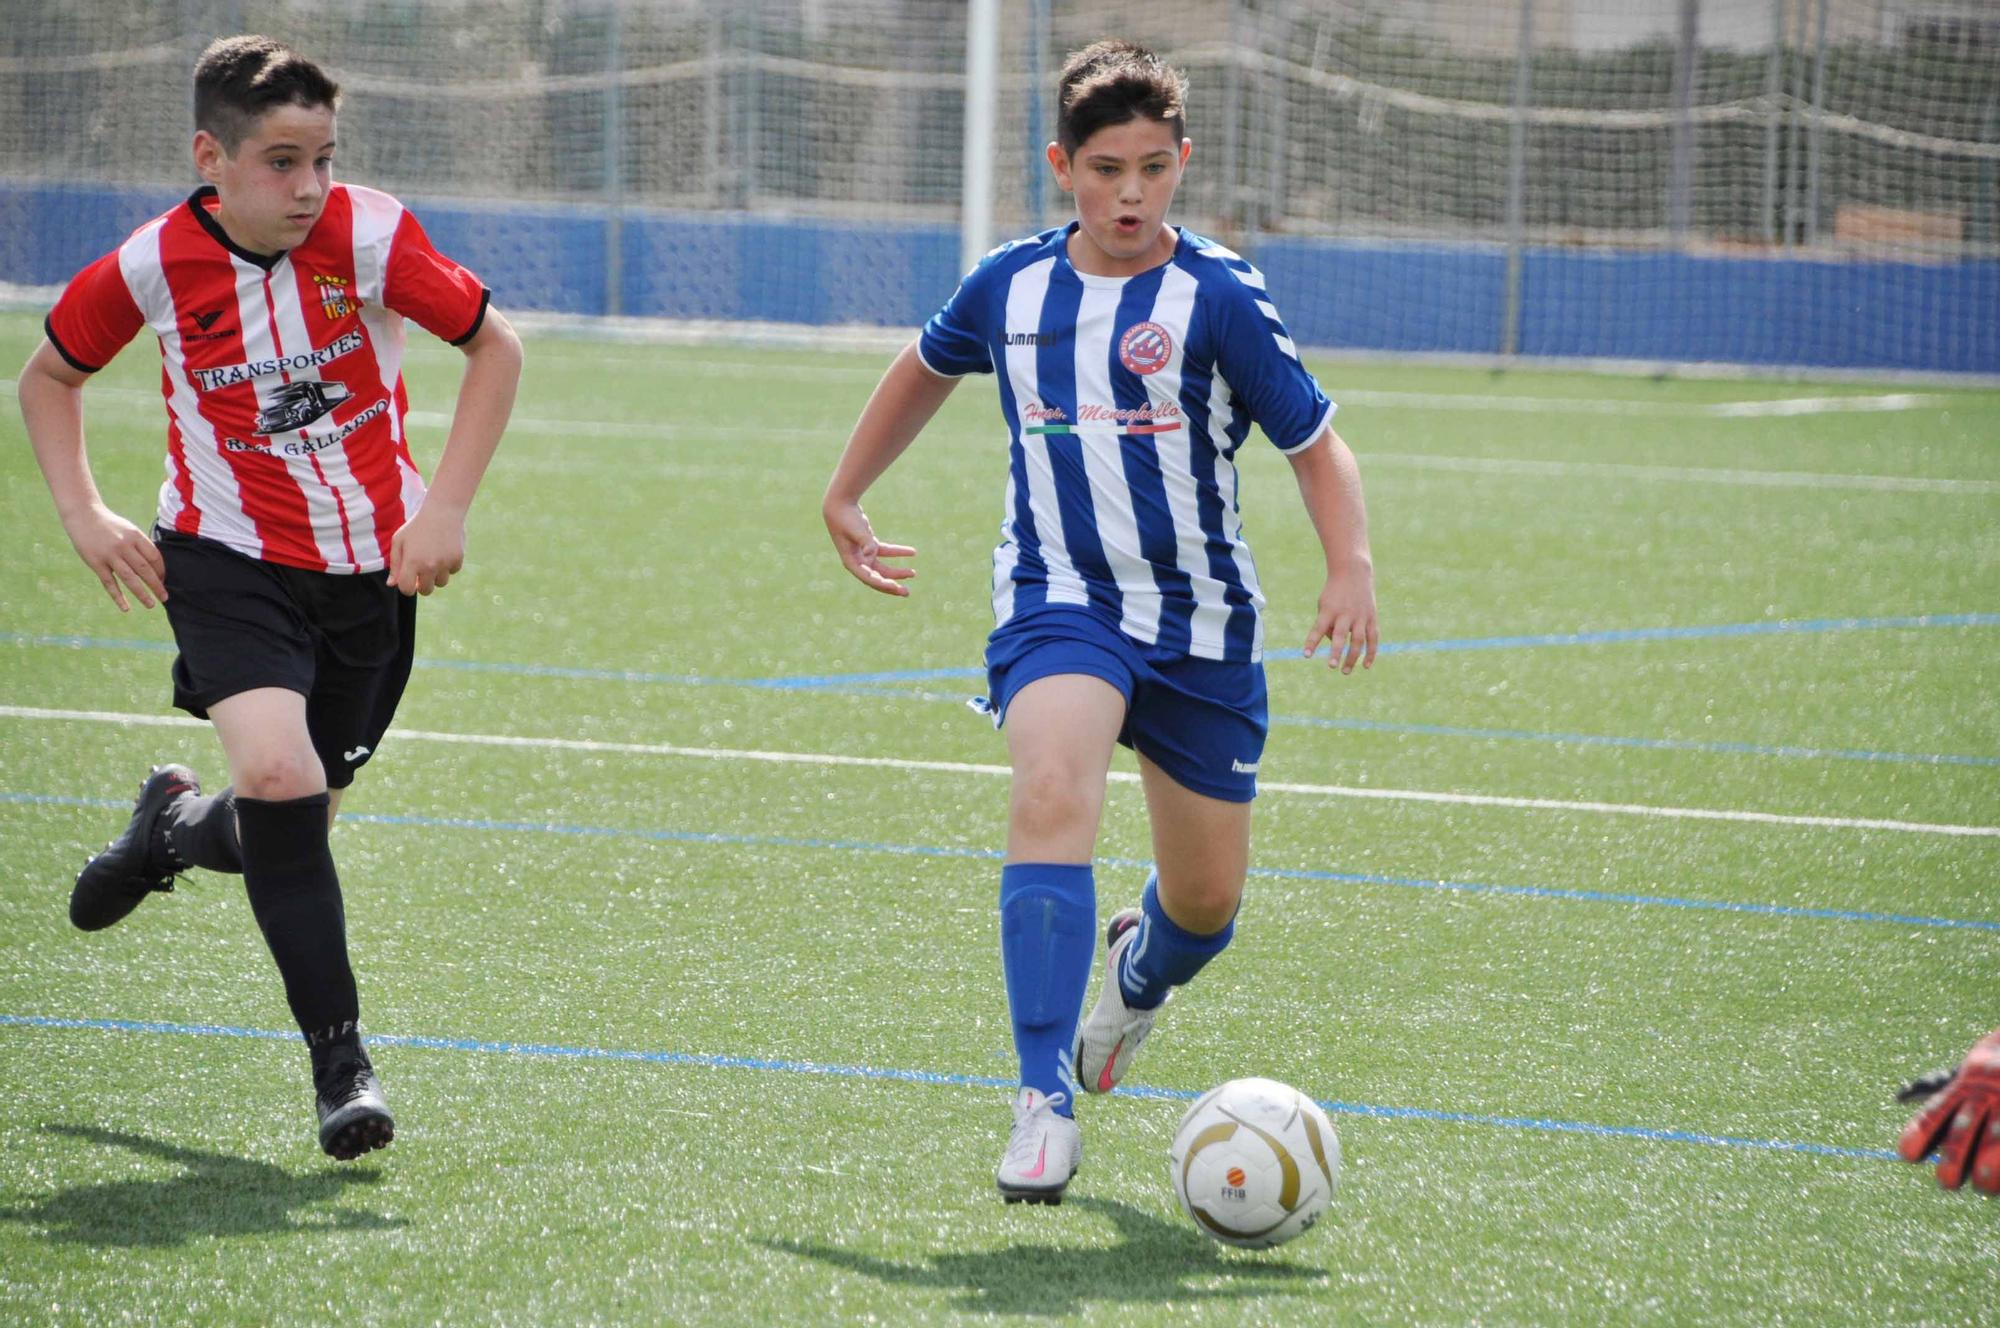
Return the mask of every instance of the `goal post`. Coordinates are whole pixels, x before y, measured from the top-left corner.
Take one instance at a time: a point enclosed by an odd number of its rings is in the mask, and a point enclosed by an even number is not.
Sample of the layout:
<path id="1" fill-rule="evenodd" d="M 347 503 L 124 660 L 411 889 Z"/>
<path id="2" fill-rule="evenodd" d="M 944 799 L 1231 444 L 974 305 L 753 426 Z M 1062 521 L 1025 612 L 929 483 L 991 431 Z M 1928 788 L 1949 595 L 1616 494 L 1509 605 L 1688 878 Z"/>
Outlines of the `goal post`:
<path id="1" fill-rule="evenodd" d="M 966 64 L 960 266 L 968 271 L 992 246 L 993 177 L 997 162 L 995 126 L 998 92 L 1000 0 L 969 0 L 967 7 Z"/>

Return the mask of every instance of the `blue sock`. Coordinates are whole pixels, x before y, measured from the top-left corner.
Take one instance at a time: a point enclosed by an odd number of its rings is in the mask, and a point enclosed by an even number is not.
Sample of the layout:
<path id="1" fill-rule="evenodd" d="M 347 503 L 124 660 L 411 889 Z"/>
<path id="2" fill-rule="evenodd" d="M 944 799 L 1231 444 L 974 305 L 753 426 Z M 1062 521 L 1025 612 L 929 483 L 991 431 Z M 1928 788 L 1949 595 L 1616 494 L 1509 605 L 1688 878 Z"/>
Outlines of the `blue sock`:
<path id="1" fill-rule="evenodd" d="M 1046 1095 L 1066 1094 L 1057 1112 L 1072 1115 L 1077 1090 L 1072 1067 L 1073 1043 L 1095 951 L 1096 917 L 1094 881 L 1090 865 L 1020 863 L 1002 867 L 1000 899 L 1002 961 L 1022 1084 Z"/>
<path id="2" fill-rule="evenodd" d="M 1191 933 L 1172 921 L 1165 913 L 1158 898 L 1157 871 L 1148 880 L 1142 896 L 1139 935 L 1121 956 L 1118 978 L 1127 1007 L 1142 1010 L 1159 1007 L 1173 987 L 1187 983 L 1233 939 L 1234 917 L 1220 932 L 1205 936 Z"/>

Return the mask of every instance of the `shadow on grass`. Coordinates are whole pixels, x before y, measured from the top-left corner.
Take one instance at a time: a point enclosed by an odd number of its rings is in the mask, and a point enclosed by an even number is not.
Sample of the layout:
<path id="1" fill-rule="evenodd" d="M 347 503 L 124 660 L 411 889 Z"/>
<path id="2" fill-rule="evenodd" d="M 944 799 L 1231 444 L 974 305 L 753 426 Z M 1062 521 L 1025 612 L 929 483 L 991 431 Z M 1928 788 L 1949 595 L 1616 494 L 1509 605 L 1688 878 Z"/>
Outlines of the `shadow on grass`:
<path id="1" fill-rule="evenodd" d="M 376 1184 L 381 1174 L 373 1170 L 323 1170 L 296 1175 L 271 1164 L 177 1146 L 134 1134 L 89 1127 L 45 1124 L 45 1132 L 129 1150 L 142 1156 L 181 1164 L 186 1170 L 171 1179 L 114 1181 L 74 1186 L 20 1206 L 0 1208 L 0 1220 L 39 1229 L 37 1234 L 51 1242 L 106 1247 L 174 1247 L 197 1238 L 273 1234 L 300 1231 L 376 1231 L 403 1227 L 406 1220 L 352 1209 L 313 1212 L 352 1186 Z"/>
<path id="2" fill-rule="evenodd" d="M 1058 1210 L 1033 1210 L 1056 1223 L 1075 1208 L 1110 1218 L 1123 1241 L 1110 1247 L 1059 1244 L 1060 1234 L 1052 1232 L 1051 1242 L 966 1253 L 936 1253 L 906 1263 L 827 1246 L 782 1239 L 762 1241 L 767 1248 L 815 1259 L 830 1266 L 897 1285 L 958 1291 L 951 1305 L 955 1310 L 1001 1314 L 1063 1315 L 1080 1310 L 1088 1302 L 1231 1302 L 1299 1289 L 1326 1276 L 1323 1269 L 1264 1258 L 1233 1257 L 1188 1225 L 1163 1220 L 1122 1203 L 1085 1197 L 1071 1197 Z"/>

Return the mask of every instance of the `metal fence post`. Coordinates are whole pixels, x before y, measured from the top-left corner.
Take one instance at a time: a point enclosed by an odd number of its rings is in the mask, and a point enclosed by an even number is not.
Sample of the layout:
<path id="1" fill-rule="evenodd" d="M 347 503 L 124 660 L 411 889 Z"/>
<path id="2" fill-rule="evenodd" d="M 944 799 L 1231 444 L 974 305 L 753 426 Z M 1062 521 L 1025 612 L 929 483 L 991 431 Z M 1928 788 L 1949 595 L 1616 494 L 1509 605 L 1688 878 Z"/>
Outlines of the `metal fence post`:
<path id="1" fill-rule="evenodd" d="M 704 162 L 707 173 L 711 205 L 719 209 L 727 205 L 722 148 L 724 108 L 723 42 L 722 19 L 711 9 L 707 19 L 705 46 L 706 54 L 704 84 Z"/>
<path id="2" fill-rule="evenodd" d="M 1224 98 L 1220 170 L 1221 192 L 1221 214 L 1232 227 L 1241 228 L 1240 195 L 1240 156 L 1242 77 L 1239 55 L 1243 26 L 1240 15 L 1243 0 L 1228 0 L 1227 11 L 1225 67 L 1223 72 Z M 1241 235 L 1231 238 L 1241 244 Z"/>
<path id="3" fill-rule="evenodd" d="M 1787 53 L 1793 64 L 1792 93 L 1788 114 L 1784 240 L 1784 248 L 1791 249 L 1798 242 L 1801 156 L 1800 129 L 1800 108 L 1805 102 L 1805 69 L 1804 56 L 1809 0 L 1796 0 L 1797 7 L 1792 52 Z"/>
<path id="4" fill-rule="evenodd" d="M 1045 143 L 1051 138 L 1046 111 L 1049 100 L 1046 69 L 1052 26 L 1052 0 L 1031 0 L 1027 39 L 1027 143 L 1024 199 L 1030 231 L 1039 231 L 1045 226 L 1048 209 L 1049 169 L 1044 158 Z"/>
<path id="5" fill-rule="evenodd" d="M 1674 118 L 1671 131 L 1670 166 L 1666 209 L 1669 233 L 1676 244 L 1685 245 L 1691 225 L 1695 140 L 1692 111 L 1699 56 L 1698 33 L 1699 0 L 1680 0 L 1679 38 L 1673 74 Z"/>
<path id="6" fill-rule="evenodd" d="M 1772 0 L 1771 48 L 1767 68 L 1765 92 L 1768 108 L 1765 126 L 1765 143 L 1762 198 L 1762 235 L 1766 244 L 1775 244 L 1778 237 L 1778 193 L 1780 128 L 1782 117 L 1783 64 L 1784 56 L 1784 0 Z"/>
<path id="7" fill-rule="evenodd" d="M 1288 167 L 1287 150 L 1290 120 L 1289 87 L 1285 79 L 1269 77 L 1265 101 L 1267 112 L 1265 119 L 1266 180 L 1259 217 L 1260 228 L 1268 233 L 1282 223 L 1282 208 L 1286 195 Z M 1260 32 L 1259 55 L 1264 58 L 1285 49 L 1285 26 L 1291 15 L 1288 2 L 1283 13 L 1275 12 L 1267 17 Z"/>
<path id="8" fill-rule="evenodd" d="M 610 317 L 622 314 L 622 213 L 624 205 L 623 94 L 621 78 L 623 66 L 623 24 L 625 0 L 611 0 L 608 12 L 608 27 L 605 69 L 608 78 L 604 103 L 603 143 L 606 208 L 604 278 L 604 313 Z"/>
<path id="9" fill-rule="evenodd" d="M 1828 0 L 1821 0 L 1816 22 L 1814 72 L 1807 135 L 1807 184 L 1804 226 L 1806 244 L 1811 245 L 1818 241 L 1819 224 L 1822 147 L 1821 117 L 1824 101 L 1827 61 Z"/>
<path id="10" fill-rule="evenodd" d="M 1525 230 L 1525 192 L 1527 172 L 1527 110 L 1531 89 L 1534 0 L 1521 0 L 1517 61 L 1513 93 L 1506 209 L 1506 251 L 1500 353 L 1508 358 L 1518 354 L 1523 292 L 1523 249 Z"/>
<path id="11" fill-rule="evenodd" d="M 1974 196 L 1971 225 L 1967 238 L 1973 242 L 1993 245 L 2000 242 L 2000 161 L 1988 157 L 1981 160 L 1978 172 L 1978 187 Z M 2000 95 L 1988 100 L 1983 121 L 1982 138 L 1988 142 L 2000 142 Z"/>
<path id="12" fill-rule="evenodd" d="M 739 170 L 741 206 L 744 210 L 753 209 L 760 182 L 762 67 L 767 26 L 762 0 L 756 3 L 736 6 L 733 11 L 738 16 L 737 47 L 741 64 L 737 84 L 739 96 L 737 130 L 740 139 L 735 146 L 742 164 Z"/>

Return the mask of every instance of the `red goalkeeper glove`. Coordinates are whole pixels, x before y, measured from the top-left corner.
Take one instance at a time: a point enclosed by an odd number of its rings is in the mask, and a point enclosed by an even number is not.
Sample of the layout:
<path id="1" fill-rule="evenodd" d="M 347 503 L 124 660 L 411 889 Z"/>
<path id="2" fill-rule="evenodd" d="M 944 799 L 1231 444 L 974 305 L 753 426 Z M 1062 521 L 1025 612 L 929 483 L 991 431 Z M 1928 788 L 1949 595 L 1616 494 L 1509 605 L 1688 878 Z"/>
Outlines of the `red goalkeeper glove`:
<path id="1" fill-rule="evenodd" d="M 1935 1149 L 1940 1155 L 1936 1173 L 1941 1186 L 1957 1189 L 1970 1173 L 1975 1188 L 1989 1194 L 2000 1193 L 2000 1028 L 1978 1041 L 1955 1071 L 1924 1076 L 1901 1091 L 1900 1100 L 1909 1101 L 1928 1097 L 1922 1109 L 1906 1126 L 1899 1140 L 1899 1153 L 1906 1161 L 1921 1162 Z"/>

